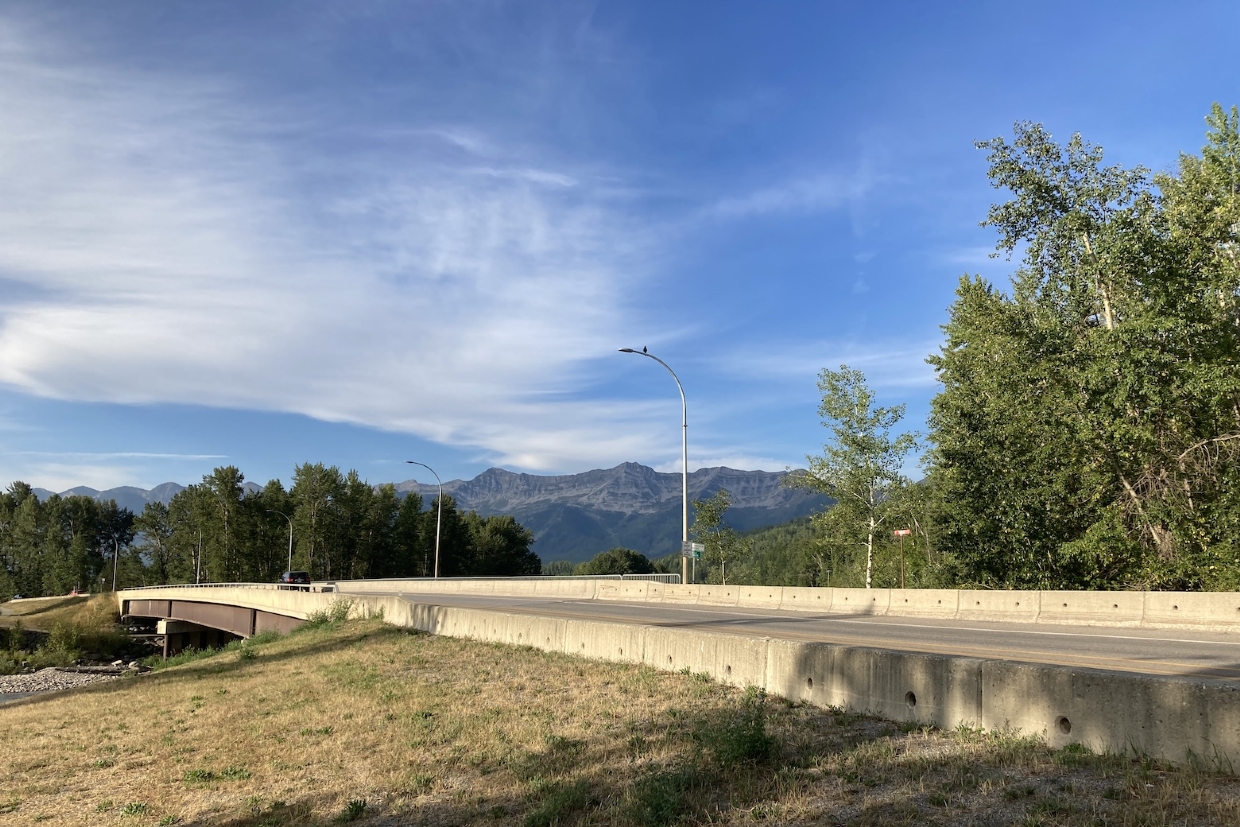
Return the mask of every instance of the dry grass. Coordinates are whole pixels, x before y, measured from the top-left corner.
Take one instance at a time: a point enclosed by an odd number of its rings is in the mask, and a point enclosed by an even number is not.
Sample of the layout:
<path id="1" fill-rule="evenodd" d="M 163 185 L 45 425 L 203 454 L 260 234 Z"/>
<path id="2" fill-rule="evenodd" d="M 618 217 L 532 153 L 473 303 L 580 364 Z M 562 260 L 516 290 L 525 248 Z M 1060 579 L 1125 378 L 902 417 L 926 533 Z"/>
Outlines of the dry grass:
<path id="1" fill-rule="evenodd" d="M 118 619 L 115 599 L 110 595 L 64 596 L 22 600 L 3 604 L 4 613 L 0 615 L 0 626 L 11 627 L 19 622 L 24 628 L 49 631 L 57 624 L 83 625 L 97 623 L 99 618 L 107 617 L 109 623 L 116 623 Z"/>
<path id="2" fill-rule="evenodd" d="M 690 675 L 578 660 L 562 655 L 420 635 L 370 621 L 323 627 L 136 678 L 0 707 L 0 823 L 147 825 L 422 824 L 446 825 L 849 824 L 1240 825 L 1240 780 L 1200 768 L 1174 769 L 1124 758 L 1050 749 L 1018 737 L 902 728 L 881 720 L 767 700 Z"/>

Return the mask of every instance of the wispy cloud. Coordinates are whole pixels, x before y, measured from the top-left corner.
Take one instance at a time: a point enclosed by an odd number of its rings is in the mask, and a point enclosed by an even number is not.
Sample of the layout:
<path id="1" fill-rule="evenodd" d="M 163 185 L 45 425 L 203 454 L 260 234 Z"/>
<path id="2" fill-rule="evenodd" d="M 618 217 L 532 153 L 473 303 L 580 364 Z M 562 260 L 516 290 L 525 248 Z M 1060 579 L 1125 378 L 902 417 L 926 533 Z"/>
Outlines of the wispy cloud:
<path id="1" fill-rule="evenodd" d="M 876 179 L 864 165 L 857 171 L 846 174 L 809 174 L 741 195 L 722 198 L 707 209 L 706 214 L 713 217 L 733 219 L 788 212 L 812 211 L 839 208 L 866 195 L 876 183 Z"/>
<path id="2" fill-rule="evenodd" d="M 946 251 L 940 256 L 940 260 L 948 264 L 961 265 L 968 267 L 993 267 L 995 262 L 995 247 L 975 246 L 973 247 L 962 247 Z"/>
<path id="3" fill-rule="evenodd" d="M 58 452 L 36 451 L 18 451 L 12 453 L 21 456 L 56 458 L 66 460 L 154 459 L 179 461 L 184 460 L 203 460 L 226 459 L 228 455 L 213 454 L 148 453 L 144 452 Z"/>
<path id="4" fill-rule="evenodd" d="M 933 370 L 925 361 L 927 356 L 938 351 L 939 340 L 927 340 L 922 342 L 888 342 L 875 344 L 845 343 L 825 341 L 773 343 L 746 348 L 722 357 L 718 363 L 718 369 L 740 377 L 778 381 L 794 380 L 798 382 L 814 377 L 824 368 L 834 369 L 844 364 L 864 372 L 870 385 L 877 388 L 906 389 L 924 389 L 935 386 L 936 380 Z"/>
<path id="5" fill-rule="evenodd" d="M 60 399 L 131 403 L 173 402 L 288 412 L 412 433 L 447 443 L 480 446 L 502 463 L 535 469 L 643 453 L 643 429 L 615 427 L 639 413 L 602 402 L 547 402 L 544 397 L 574 388 L 586 362 L 613 349 L 625 324 L 618 273 L 641 273 L 642 234 L 612 192 L 588 187 L 577 170 L 504 145 L 479 127 L 425 127 L 438 140 L 349 154 L 308 145 L 299 138 L 331 115 L 250 99 L 227 78 L 122 69 L 79 61 L 71 45 L 0 18 L 0 169 L 7 195 L 0 203 L 0 277 L 44 291 L 0 299 L 0 382 L 29 393 Z M 463 164 L 434 148 L 437 142 L 468 153 Z"/>

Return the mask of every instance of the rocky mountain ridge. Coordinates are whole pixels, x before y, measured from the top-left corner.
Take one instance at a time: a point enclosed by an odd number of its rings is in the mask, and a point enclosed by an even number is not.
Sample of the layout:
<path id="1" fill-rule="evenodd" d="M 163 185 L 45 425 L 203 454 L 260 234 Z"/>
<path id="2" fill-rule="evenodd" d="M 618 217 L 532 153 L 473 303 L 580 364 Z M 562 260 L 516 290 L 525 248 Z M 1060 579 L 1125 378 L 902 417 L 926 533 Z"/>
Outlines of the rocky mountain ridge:
<path id="1" fill-rule="evenodd" d="M 514 510 L 549 504 L 571 505 L 625 514 L 655 513 L 681 501 L 681 474 L 660 472 L 641 464 L 629 462 L 610 469 L 599 469 L 571 475 L 549 476 L 515 473 L 492 467 L 471 480 L 452 480 L 444 483 L 444 492 L 451 495 L 463 509 L 489 513 L 510 513 Z M 733 507 L 778 509 L 821 498 L 806 490 L 789 488 L 782 484 L 788 472 L 744 471 L 723 467 L 698 469 L 689 474 L 689 499 L 698 499 L 726 488 L 732 496 Z M 417 491 L 427 501 L 439 492 L 435 484 L 406 481 L 396 485 L 398 492 Z"/>
<path id="2" fill-rule="evenodd" d="M 577 474 L 550 476 L 516 473 L 493 467 L 470 480 L 450 480 L 444 484 L 444 492 L 452 496 L 460 510 L 473 510 L 482 515 L 510 514 L 535 534 L 534 550 L 544 561 L 557 560 L 583 561 L 612 547 L 628 547 L 654 558 L 679 551 L 681 532 L 681 473 L 663 473 L 631 461 L 609 469 L 598 469 Z M 703 468 L 689 474 L 690 500 L 711 496 L 723 487 L 733 496 L 726 522 L 741 531 L 781 523 L 821 510 L 829 501 L 820 494 L 783 485 L 788 472 L 744 471 L 723 467 Z M 171 481 L 148 490 L 127 486 L 100 491 L 83 486 L 62 492 L 62 496 L 83 495 L 102 500 L 115 499 L 118 505 L 139 514 L 148 502 L 169 500 L 185 487 Z M 437 485 L 409 479 L 394 486 L 401 495 L 417 491 L 428 508 L 438 491 Z M 53 494 L 48 490 L 34 489 L 41 500 Z M 251 483 L 246 483 L 248 490 L 259 490 Z"/>

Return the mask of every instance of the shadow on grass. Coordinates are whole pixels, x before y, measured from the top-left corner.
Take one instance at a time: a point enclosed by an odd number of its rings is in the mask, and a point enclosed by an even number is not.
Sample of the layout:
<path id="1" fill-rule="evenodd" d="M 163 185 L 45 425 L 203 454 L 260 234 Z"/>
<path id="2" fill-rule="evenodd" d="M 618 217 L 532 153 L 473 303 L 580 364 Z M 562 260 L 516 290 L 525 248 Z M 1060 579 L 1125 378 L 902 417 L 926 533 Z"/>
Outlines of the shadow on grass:
<path id="1" fill-rule="evenodd" d="M 832 709 L 822 710 L 770 700 L 754 689 L 740 696 L 720 687 L 709 708 L 689 712 L 670 710 L 654 718 L 631 709 L 627 730 L 599 730 L 585 740 L 547 734 L 540 746 L 487 757 L 466 755 L 450 771 L 458 780 L 448 783 L 433 776 L 446 768 L 411 746 L 404 775 L 381 794 L 370 787 L 328 794 L 311 788 L 285 802 L 248 801 L 200 820 L 163 822 L 251 827 L 343 824 L 521 825 L 527 827 L 597 823 L 644 826 L 750 821 L 876 825 L 1164 823 L 1217 824 L 1240 822 L 1232 805 L 1201 804 L 1194 791 L 1209 782 L 1149 762 L 1114 756 L 1095 756 L 1077 747 L 1054 751 L 1031 739 L 1003 733 L 986 735 L 969 730 L 942 733 Z M 368 623 L 295 633 L 296 640 L 259 644 L 255 660 L 241 659 L 236 649 L 137 679 L 150 685 L 172 688 L 262 664 L 307 660 L 318 654 L 397 636 L 422 636 L 400 628 Z M 105 693 L 125 690 L 128 680 L 83 691 Z M 1231 785 L 1232 804 L 1240 800 L 1240 786 Z M 465 717 L 473 726 L 489 719 Z M 565 655 L 537 653 L 541 657 L 569 658 Z M 525 650 L 508 648 L 514 658 Z M 153 815 L 175 817 L 175 811 Z"/>
<path id="2" fill-rule="evenodd" d="M 321 627 L 293 633 L 300 645 L 292 646 L 285 651 L 272 653 L 266 647 L 279 644 L 291 636 L 282 636 L 253 646 L 255 656 L 251 658 L 239 657 L 240 646 L 235 645 L 209 651 L 200 658 L 187 663 L 142 674 L 125 675 L 118 679 L 97 682 L 69 689 L 40 693 L 6 702 L 5 709 L 42 704 L 72 694 L 110 695 L 125 692 L 138 685 L 172 687 L 195 682 L 204 677 L 226 675 L 259 665 L 306 659 L 314 655 L 353 645 L 362 640 L 376 636 L 422 634 L 395 626 L 379 626 L 375 628 L 360 628 L 343 635 L 337 634 L 316 642 L 308 643 L 316 634 L 337 632 L 335 627 Z"/>
<path id="3" fill-rule="evenodd" d="M 14 622 L 19 620 L 23 622 L 30 618 L 36 618 L 41 615 L 69 606 L 82 604 L 91 598 L 88 594 L 80 596 L 69 596 L 50 602 L 42 604 L 36 608 L 32 608 L 28 611 L 22 611 L 25 607 L 19 606 L 16 611 L 11 603 L 5 604 L 6 612 L 3 617 L 5 625 L 10 625 Z"/>

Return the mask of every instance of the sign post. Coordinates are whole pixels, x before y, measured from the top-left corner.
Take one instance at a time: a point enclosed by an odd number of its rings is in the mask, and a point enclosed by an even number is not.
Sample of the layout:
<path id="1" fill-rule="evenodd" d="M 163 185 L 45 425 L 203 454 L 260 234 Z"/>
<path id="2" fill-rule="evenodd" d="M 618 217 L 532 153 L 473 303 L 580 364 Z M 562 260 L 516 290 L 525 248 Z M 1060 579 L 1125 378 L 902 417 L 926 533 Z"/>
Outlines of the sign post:
<path id="1" fill-rule="evenodd" d="M 906 528 L 893 531 L 893 535 L 900 539 L 900 588 L 905 589 L 905 567 L 904 544 L 904 537 L 911 535 L 911 530 Z"/>
<path id="2" fill-rule="evenodd" d="M 696 581 L 696 561 L 701 559 L 705 548 L 704 544 L 685 540 L 682 544 L 682 557 L 687 561 L 692 559 L 692 575 L 691 580 Z"/>

